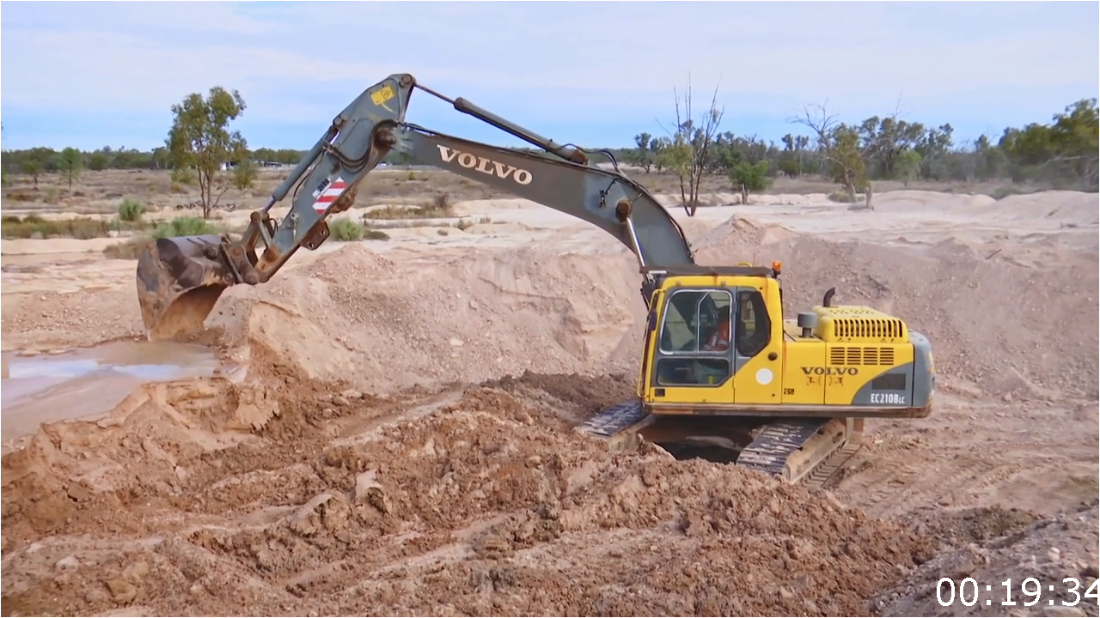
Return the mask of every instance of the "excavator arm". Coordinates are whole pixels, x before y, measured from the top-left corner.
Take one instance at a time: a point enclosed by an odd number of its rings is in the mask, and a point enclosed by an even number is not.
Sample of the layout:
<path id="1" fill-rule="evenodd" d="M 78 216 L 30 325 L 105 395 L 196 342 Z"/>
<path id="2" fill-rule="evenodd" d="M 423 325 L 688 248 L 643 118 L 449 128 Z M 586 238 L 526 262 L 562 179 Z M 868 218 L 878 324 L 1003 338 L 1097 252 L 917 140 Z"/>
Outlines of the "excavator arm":
<path id="1" fill-rule="evenodd" d="M 333 120 L 332 124 L 261 209 L 251 213 L 249 225 L 240 239 L 211 235 L 157 239 L 140 257 L 137 270 L 138 297 L 149 338 L 171 338 L 200 328 L 222 292 L 230 286 L 242 283 L 253 285 L 268 281 L 301 246 L 315 251 L 329 235 L 326 219 L 351 207 L 360 182 L 391 152 L 396 150 L 414 160 L 487 184 L 591 223 L 618 239 L 636 255 L 643 278 L 642 295 L 649 302 L 654 283 L 651 275 L 662 268 L 694 264 L 693 252 L 680 226 L 646 189 L 623 174 L 610 153 L 602 152 L 614 169 L 604 169 L 591 162 L 588 152 L 575 146 L 561 145 L 507 121 L 460 98 L 453 100 L 418 84 L 410 74 L 394 74 L 365 90 Z M 452 104 L 456 110 L 478 118 L 539 148 L 542 152 L 528 152 L 484 144 L 436 132 L 404 121 L 412 93 L 416 88 Z M 291 210 L 278 222 L 270 215 L 273 207 L 292 194 Z"/>

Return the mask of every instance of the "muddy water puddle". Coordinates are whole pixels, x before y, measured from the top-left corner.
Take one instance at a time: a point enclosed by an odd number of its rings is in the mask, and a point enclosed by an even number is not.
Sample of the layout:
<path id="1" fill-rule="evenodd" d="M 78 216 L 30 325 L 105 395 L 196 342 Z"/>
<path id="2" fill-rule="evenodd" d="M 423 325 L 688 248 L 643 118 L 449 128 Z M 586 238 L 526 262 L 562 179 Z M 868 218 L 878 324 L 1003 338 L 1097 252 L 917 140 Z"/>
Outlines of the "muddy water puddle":
<path id="1" fill-rule="evenodd" d="M 80 418 L 93 418 L 107 413 L 142 383 L 193 377 L 207 377 L 222 368 L 214 351 L 203 346 L 168 342 L 118 341 L 87 348 L 33 355 L 20 355 L 16 352 L 3 352 L 2 357 L 3 371 L 0 392 L 2 400 L 0 422 L 6 452 L 12 441 L 34 432 L 41 423 Z"/>

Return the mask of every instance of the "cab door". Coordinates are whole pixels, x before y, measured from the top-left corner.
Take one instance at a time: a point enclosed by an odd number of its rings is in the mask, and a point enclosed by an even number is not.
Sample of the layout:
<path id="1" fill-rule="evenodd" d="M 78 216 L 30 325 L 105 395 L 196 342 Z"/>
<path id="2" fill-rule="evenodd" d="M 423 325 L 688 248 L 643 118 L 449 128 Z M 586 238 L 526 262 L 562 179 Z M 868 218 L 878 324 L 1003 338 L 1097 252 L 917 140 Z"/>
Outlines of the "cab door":
<path id="1" fill-rule="evenodd" d="M 733 340 L 734 379 L 733 384 L 734 402 L 738 404 L 781 404 L 782 370 L 782 347 L 783 343 L 780 299 L 777 294 L 769 294 L 770 288 L 762 286 L 756 287 L 742 285 L 736 289 Z"/>
<path id="2" fill-rule="evenodd" d="M 734 368 L 731 336 L 733 295 L 729 289 L 716 288 L 681 288 L 667 292 L 653 353 L 654 362 L 651 372 L 647 400 L 653 403 L 716 404 L 730 404 L 733 400 L 733 382 Z"/>

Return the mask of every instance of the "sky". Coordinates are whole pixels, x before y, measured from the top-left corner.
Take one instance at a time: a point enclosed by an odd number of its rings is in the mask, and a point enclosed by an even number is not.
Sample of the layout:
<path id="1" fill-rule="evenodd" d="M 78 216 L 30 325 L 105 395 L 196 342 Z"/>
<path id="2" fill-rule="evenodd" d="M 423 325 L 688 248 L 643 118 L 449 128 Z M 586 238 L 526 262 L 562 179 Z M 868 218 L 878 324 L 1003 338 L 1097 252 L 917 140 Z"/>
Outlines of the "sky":
<path id="1" fill-rule="evenodd" d="M 248 108 L 231 126 L 243 133 L 251 147 L 310 149 L 336 115 L 363 90 L 394 73 L 412 73 L 418 82 L 454 98 L 462 96 L 543 136 L 588 147 L 629 146 L 638 132 L 664 136 L 674 116 L 674 89 L 692 82 L 698 114 L 716 89 L 725 113 L 720 130 L 777 141 L 786 133 L 808 132 L 790 121 L 807 105 L 824 103 L 849 123 L 899 110 L 903 119 L 934 125 L 951 122 L 957 141 L 1001 134 L 1005 127 L 1047 121 L 1074 101 L 1100 95 L 1100 2 L 852 2 L 357 2 L 73 2 L 1 2 L 0 32 L 0 112 L 2 148 L 151 148 L 162 145 L 172 121 L 171 106 L 190 94 L 219 86 L 239 90 Z M 504 146 L 523 145 L 515 139 L 422 93 L 414 93 L 406 120 L 434 130 Z"/>

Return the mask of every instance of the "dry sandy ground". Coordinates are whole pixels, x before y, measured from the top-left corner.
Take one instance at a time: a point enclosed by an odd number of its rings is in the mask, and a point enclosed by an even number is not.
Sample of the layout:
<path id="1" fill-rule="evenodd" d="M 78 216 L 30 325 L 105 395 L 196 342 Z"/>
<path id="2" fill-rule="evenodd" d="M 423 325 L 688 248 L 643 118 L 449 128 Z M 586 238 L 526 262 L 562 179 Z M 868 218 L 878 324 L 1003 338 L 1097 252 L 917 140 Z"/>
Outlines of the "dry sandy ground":
<path id="1" fill-rule="evenodd" d="M 1035 605 L 941 608 L 934 599 L 938 577 L 974 577 L 983 585 L 1030 577 L 1059 586 L 1064 576 L 1094 582 L 1098 556 L 1098 197 L 1062 191 L 1003 199 L 902 190 L 876 195 L 876 212 L 853 211 L 817 196 L 762 196 L 749 206 L 703 208 L 690 220 L 678 214 L 704 263 L 783 260 L 788 311 L 811 305 L 835 284 L 840 302 L 866 303 L 896 314 L 933 339 L 940 378 L 939 406 L 929 419 L 871 423 L 866 445 L 824 492 L 788 487 L 726 465 L 676 461 L 655 446 L 618 456 L 570 431 L 573 425 L 631 392 L 643 309 L 633 257 L 599 232 L 549 210 L 516 200 L 463 202 L 460 213 L 494 221 L 441 236 L 436 228 L 395 229 L 392 240 L 330 245 L 303 255 L 267 286 L 229 289 L 208 322 L 210 343 L 225 365 L 225 376 L 183 379 L 140 388 L 102 418 L 48 424 L 27 437 L 3 436 L 18 449 L 3 458 L 3 614 L 348 614 L 848 615 L 1021 614 L 1097 615 L 1095 597 L 1078 607 Z M 141 336 L 131 262 L 104 260 L 85 250 L 99 241 L 4 241 L 3 348 L 14 372 L 16 352 L 46 352 Z"/>

